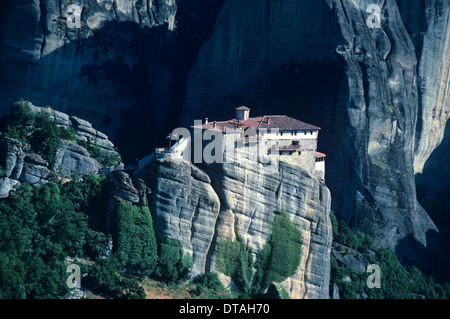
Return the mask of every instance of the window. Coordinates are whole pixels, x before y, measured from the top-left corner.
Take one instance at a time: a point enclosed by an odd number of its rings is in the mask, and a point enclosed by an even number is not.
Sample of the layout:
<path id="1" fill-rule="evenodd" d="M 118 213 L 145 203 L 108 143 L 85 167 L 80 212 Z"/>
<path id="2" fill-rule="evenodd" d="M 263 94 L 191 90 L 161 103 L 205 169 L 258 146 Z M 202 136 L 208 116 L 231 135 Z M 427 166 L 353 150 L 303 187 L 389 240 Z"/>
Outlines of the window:
<path id="1" fill-rule="evenodd" d="M 299 141 L 292 141 L 292 145 L 299 145 Z"/>

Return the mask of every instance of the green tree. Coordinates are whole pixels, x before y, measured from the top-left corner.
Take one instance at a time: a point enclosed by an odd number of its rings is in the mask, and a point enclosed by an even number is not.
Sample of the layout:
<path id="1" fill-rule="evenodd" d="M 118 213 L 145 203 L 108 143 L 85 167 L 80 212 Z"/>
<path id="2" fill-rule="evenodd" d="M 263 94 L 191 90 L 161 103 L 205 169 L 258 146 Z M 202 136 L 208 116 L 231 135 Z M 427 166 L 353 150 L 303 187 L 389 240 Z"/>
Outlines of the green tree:
<path id="1" fill-rule="evenodd" d="M 157 274 L 162 280 L 170 282 L 175 282 L 185 280 L 189 277 L 191 267 L 193 263 L 192 255 L 185 254 L 182 246 L 179 240 L 172 238 L 168 237 L 164 237 L 159 243 L 158 247 L 159 253 L 159 258 L 157 270 Z"/>
<path id="2" fill-rule="evenodd" d="M 99 158 L 101 154 L 101 150 L 100 147 L 96 144 L 89 144 L 87 149 L 91 156 L 91 157 L 95 158 Z"/>
<path id="3" fill-rule="evenodd" d="M 115 298 L 120 298 L 122 295 L 120 284 L 120 279 L 119 272 L 120 264 L 115 257 L 111 256 L 106 258 L 97 258 L 92 266 L 90 266 L 87 272 L 87 276 L 83 281 L 86 286 L 91 290 L 97 293 L 108 297 Z"/>
<path id="4" fill-rule="evenodd" d="M 236 232 L 236 240 L 234 241 L 228 238 L 222 240 L 218 243 L 216 264 L 218 270 L 226 275 L 231 277 L 233 281 L 243 294 L 249 294 L 251 291 L 251 280 L 253 273 L 253 256 L 251 248 L 245 244 L 242 237 Z"/>
<path id="5" fill-rule="evenodd" d="M 52 162 L 58 148 L 61 139 L 59 135 L 60 131 L 54 122 L 49 118 L 48 114 L 40 112 L 35 115 L 35 122 L 34 124 L 35 128 L 31 136 L 30 140 L 32 147 L 36 149 L 41 152 L 44 159 L 50 163 Z"/>
<path id="6" fill-rule="evenodd" d="M 124 266 L 132 268 L 140 274 L 150 276 L 154 271 L 158 260 L 157 247 L 152 218 L 148 207 L 138 207 L 129 202 L 125 202 L 119 204 L 115 213 L 114 220 L 114 248 L 119 259 Z"/>
<path id="7" fill-rule="evenodd" d="M 140 286 L 137 280 L 129 278 L 123 278 L 121 282 L 120 283 L 120 287 L 122 288 L 123 292 L 122 298 L 125 299 L 144 299 L 146 298 L 146 294 L 144 288 Z"/>
<path id="8" fill-rule="evenodd" d="M 14 106 L 11 110 L 10 118 L 7 125 L 5 133 L 6 136 L 16 139 L 22 142 L 28 142 L 28 138 L 32 131 L 34 123 L 34 115 L 31 111 L 30 107 L 29 102 L 22 100 L 16 102 Z"/>
<path id="9" fill-rule="evenodd" d="M 194 283 L 208 289 L 210 289 L 216 292 L 219 291 L 225 290 L 225 288 L 221 282 L 219 278 L 217 273 L 213 272 L 208 272 L 200 274 L 198 276 L 194 278 L 193 283 Z"/>
<path id="10" fill-rule="evenodd" d="M 50 218 L 41 218 L 40 213 L 34 202 L 34 193 L 36 189 L 26 184 L 22 184 L 10 197 L 0 202 L 0 249 L 2 253 L 0 265 L 0 293 L 3 298 L 62 298 L 68 292 L 64 284 L 64 260 L 66 255 L 61 244 L 52 241 L 42 228 L 53 223 Z"/>
<path id="11" fill-rule="evenodd" d="M 301 232 L 284 211 L 280 211 L 275 216 L 272 226 L 271 234 L 257 258 L 256 265 L 255 285 L 254 290 L 257 293 L 262 293 L 268 288 L 271 282 L 281 282 L 295 274 L 300 264 L 301 257 L 302 239 Z"/>
<path id="12" fill-rule="evenodd" d="M 21 99 L 13 107 L 6 127 L 5 136 L 11 137 L 23 142 L 31 144 L 32 149 L 42 153 L 42 157 L 48 162 L 52 162 L 58 148 L 61 139 L 77 140 L 77 136 L 73 128 L 59 127 L 50 117 L 46 112 L 35 112 L 31 111 L 30 103 Z"/>

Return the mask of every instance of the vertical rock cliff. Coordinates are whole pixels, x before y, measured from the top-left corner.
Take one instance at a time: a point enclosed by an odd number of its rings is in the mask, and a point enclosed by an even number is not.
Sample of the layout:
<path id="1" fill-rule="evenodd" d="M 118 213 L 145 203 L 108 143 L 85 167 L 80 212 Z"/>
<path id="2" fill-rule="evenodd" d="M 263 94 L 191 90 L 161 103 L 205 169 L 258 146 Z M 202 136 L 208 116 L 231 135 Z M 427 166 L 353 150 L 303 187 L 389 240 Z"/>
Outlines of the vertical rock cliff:
<path id="1" fill-rule="evenodd" d="M 1 38 L 2 54 L 0 60 L 0 100 L 2 114 L 7 114 L 9 106 L 21 97 L 39 105 L 57 105 L 61 111 L 89 119 L 93 124 L 116 140 L 136 139 L 140 135 L 150 135 L 141 128 L 151 124 L 156 130 L 166 117 L 164 101 L 160 98 L 168 95 L 170 76 L 169 64 L 164 60 L 169 53 L 171 44 L 170 34 L 172 33 L 176 9 L 175 1 L 144 1 L 100 0 L 80 1 L 36 0 L 34 1 L 4 1 L 1 25 Z M 77 5 L 82 9 L 80 18 L 81 28 L 75 28 L 68 24 L 70 16 L 68 9 L 69 4 Z M 138 123 L 135 130 L 121 130 L 131 122 Z M 123 153 L 137 152 L 123 143 Z M 153 111 L 145 110 L 146 105 L 153 105 Z M 146 140 L 151 143 L 153 136 Z"/>
<path id="2" fill-rule="evenodd" d="M 58 105 L 58 110 L 89 120 L 100 130 L 112 137 L 127 160 L 133 161 L 138 157 L 147 155 L 148 151 L 163 140 L 169 129 L 176 125 L 179 119 L 181 101 L 184 97 L 185 79 L 200 45 L 209 34 L 217 12 L 224 0 L 177 0 L 74 0 L 70 1 L 54 0 L 5 0 L 0 2 L 0 114 L 7 115 L 11 105 L 21 97 L 37 105 Z M 75 25 L 74 15 L 68 5 L 75 5 L 81 8 L 79 29 Z M 128 141 L 139 140 L 139 146 Z"/>
<path id="3" fill-rule="evenodd" d="M 329 261 L 332 237 L 331 223 L 329 217 L 331 199 L 329 190 L 314 177 L 299 166 L 281 161 L 276 172 L 268 172 L 263 164 L 248 159 L 240 161 L 197 167 L 183 160 L 156 160 L 137 174 L 145 180 L 152 190 L 152 194 L 149 200 L 157 235 L 174 237 L 181 241 L 185 250 L 194 256 L 193 276 L 206 271 L 217 271 L 215 261 L 217 244 L 225 238 L 236 239 L 237 232 L 257 257 L 270 233 L 270 226 L 276 212 L 283 208 L 301 231 L 303 240 L 301 262 L 296 274 L 283 282 L 283 286 L 292 298 L 328 298 L 329 273 L 330 267 Z M 223 275 L 222 280 L 230 285 L 230 279 Z"/>
<path id="4" fill-rule="evenodd" d="M 398 1 L 400 12 L 413 42 L 419 62 L 418 67 L 418 86 L 419 102 L 417 131 L 415 151 L 415 173 L 422 173 L 424 165 L 431 154 L 441 142 L 444 137 L 445 126 L 450 114 L 449 90 L 450 68 L 450 6 L 448 2 L 439 0 L 425 1 L 421 7 L 417 1 L 404 1 Z"/>
<path id="5" fill-rule="evenodd" d="M 441 199 L 447 198 L 450 174 L 445 171 L 449 136 L 444 130 L 449 117 L 450 45 L 450 2 L 445 0 L 198 0 L 74 0 L 70 2 L 81 7 L 81 28 L 69 27 L 67 23 L 68 2 L 56 0 L 5 0 L 0 2 L 0 105 L 2 114 L 6 114 L 10 105 L 20 97 L 39 105 L 58 105 L 59 110 L 85 118 L 111 137 L 129 162 L 152 151 L 172 129 L 180 124 L 190 126 L 193 119 L 208 117 L 212 120 L 232 117 L 233 107 L 244 104 L 252 108 L 254 114 L 285 114 L 322 127 L 319 148 L 327 154 L 327 184 L 333 196 L 332 209 L 353 226 L 372 235 L 379 246 L 392 247 L 401 256 L 419 262 L 418 256 L 428 248 L 438 229 L 449 228 L 433 207 L 426 205 L 433 218 L 416 201 L 416 178 L 421 192 L 418 197 L 439 195 Z M 199 195 L 198 200 L 203 205 L 214 202 L 212 214 L 218 214 L 229 202 L 214 175 L 207 175 L 211 182 L 203 182 L 199 169 L 183 167 L 187 172 L 179 183 L 191 183 L 198 193 L 210 194 L 205 198 Z M 380 25 L 374 19 L 373 5 L 380 10 Z M 167 211 L 182 200 L 164 204 Z M 165 187 L 163 179 L 154 186 Z M 157 166 L 157 173 L 166 166 Z"/>
<path id="6" fill-rule="evenodd" d="M 105 167 L 118 166 L 120 161 L 120 156 L 116 150 L 114 145 L 105 134 L 95 129 L 90 122 L 47 108 L 35 106 L 26 101 L 32 114 L 43 113 L 58 126 L 65 129 L 72 129 L 76 138 L 72 140 L 60 139 L 53 158 L 50 162 L 44 159 L 42 152 L 35 149 L 28 143 L 14 138 L 3 136 L 0 146 L 0 165 L 4 170 L 4 175 L 0 179 L 0 198 L 8 197 L 15 186 L 21 183 L 27 183 L 34 186 L 47 183 L 58 175 L 69 179 L 76 175 L 81 176 L 85 174 L 96 174 Z M 98 153 L 95 158 L 88 150 L 88 145 L 97 145 Z"/>
<path id="7" fill-rule="evenodd" d="M 338 0 L 316 1 L 230 1 L 225 3 L 218 17 L 212 36 L 202 47 L 189 76 L 183 119 L 188 122 L 193 118 L 216 116 L 221 119 L 231 116 L 229 105 L 244 104 L 262 114 L 275 111 L 312 122 L 322 127 L 319 147 L 327 153 L 327 181 L 333 196 L 333 209 L 351 225 L 372 235 L 378 245 L 394 248 L 402 257 L 409 257 L 416 262 L 420 251 L 429 244 L 437 229 L 432 220 L 416 200 L 415 175 L 442 138 L 445 124 L 448 117 L 448 17 L 448 1 L 352 1 Z M 375 4 L 379 10 L 380 25 L 374 25 L 374 11 L 368 7 Z"/>

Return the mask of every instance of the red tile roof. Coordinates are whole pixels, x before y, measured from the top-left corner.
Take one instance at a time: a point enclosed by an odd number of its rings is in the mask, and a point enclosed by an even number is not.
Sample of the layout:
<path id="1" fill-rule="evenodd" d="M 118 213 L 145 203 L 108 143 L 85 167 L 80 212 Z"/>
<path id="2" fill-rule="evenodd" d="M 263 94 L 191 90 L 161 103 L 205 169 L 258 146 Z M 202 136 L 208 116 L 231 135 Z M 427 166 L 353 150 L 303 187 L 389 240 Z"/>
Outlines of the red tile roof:
<path id="1" fill-rule="evenodd" d="M 268 116 L 253 117 L 248 119 L 244 121 L 240 121 L 236 119 L 225 121 L 211 121 L 207 124 L 202 125 L 200 128 L 203 129 L 215 129 L 220 130 L 240 128 L 246 129 L 247 128 L 251 128 L 258 129 L 262 128 L 267 129 L 279 129 L 280 131 L 295 130 L 320 130 L 320 127 L 315 126 L 284 115 L 272 115 Z M 193 128 L 199 128 L 198 126 Z"/>
<path id="2" fill-rule="evenodd" d="M 241 107 L 236 108 L 236 110 L 240 110 L 249 111 L 250 109 L 250 108 L 243 106 L 239 106 Z"/>
<path id="3" fill-rule="evenodd" d="M 316 152 L 316 158 L 321 158 L 326 157 L 326 154 L 318 152 Z"/>

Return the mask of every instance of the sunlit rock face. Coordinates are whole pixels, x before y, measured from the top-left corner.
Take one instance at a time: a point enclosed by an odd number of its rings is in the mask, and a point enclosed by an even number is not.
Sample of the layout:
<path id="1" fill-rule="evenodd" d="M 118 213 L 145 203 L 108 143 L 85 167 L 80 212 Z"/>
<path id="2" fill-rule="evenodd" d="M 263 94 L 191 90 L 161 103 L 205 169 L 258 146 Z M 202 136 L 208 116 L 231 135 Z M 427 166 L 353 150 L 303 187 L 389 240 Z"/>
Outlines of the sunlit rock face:
<path id="1" fill-rule="evenodd" d="M 289 115 L 322 127 L 319 148 L 327 154 L 327 183 L 332 193 L 334 211 L 357 229 L 363 230 L 374 237 L 377 245 L 393 248 L 401 256 L 420 263 L 419 257 L 437 231 L 435 224 L 417 201 L 414 174 L 419 171 L 430 154 L 440 142 L 448 116 L 448 51 L 448 1 L 386 1 L 373 9 L 373 1 L 245 1 L 230 0 L 225 3 L 218 17 L 212 36 L 202 47 L 189 77 L 183 120 L 187 122 L 195 118 L 208 117 L 210 121 L 232 116 L 230 105 L 246 105 L 259 115 L 276 113 Z M 373 20 L 379 11 L 379 20 Z"/>
<path id="2" fill-rule="evenodd" d="M 449 2 L 442 0 L 413 1 L 405 0 L 388 0 L 379 2 L 380 24 L 374 18 L 374 0 L 285 0 L 281 1 L 195 0 L 106 0 L 70 1 L 81 8 L 80 28 L 70 27 L 67 1 L 7 0 L 0 2 L 0 102 L 2 114 L 7 114 L 10 105 L 21 97 L 38 105 L 49 105 L 61 111 L 86 119 L 108 135 L 129 162 L 144 156 L 165 142 L 164 138 L 176 125 L 191 126 L 193 119 L 206 118 L 217 120 L 232 118 L 235 106 L 248 105 L 254 115 L 285 114 L 322 127 L 319 149 L 327 154 L 327 184 L 332 194 L 332 209 L 356 229 L 364 230 L 375 238 L 377 245 L 392 247 L 403 257 L 416 258 L 421 250 L 428 247 L 437 227 L 416 200 L 415 174 L 422 174 L 420 180 L 435 185 L 437 178 L 442 185 L 438 170 L 449 152 L 441 149 L 437 158 L 433 151 L 440 145 L 447 145 L 444 129 L 449 116 Z M 449 184 L 439 186 L 444 191 Z"/>
<path id="3" fill-rule="evenodd" d="M 138 173 L 152 190 L 149 203 L 153 215 L 156 232 L 159 237 L 169 236 L 180 240 L 186 252 L 192 254 L 194 258 L 192 276 L 208 271 L 220 272 L 216 267 L 216 259 L 217 245 L 225 238 L 235 239 L 239 235 L 252 250 L 255 260 L 270 235 L 272 222 L 276 212 L 283 209 L 301 231 L 303 243 L 300 264 L 296 273 L 282 283 L 291 298 L 329 298 L 329 288 L 330 255 L 332 236 L 331 222 L 329 217 L 331 201 L 330 193 L 326 186 L 299 165 L 281 161 L 275 170 L 267 170 L 267 166 L 249 159 L 196 166 L 181 159 L 156 159 Z M 228 288 L 235 289 L 230 278 L 221 273 L 221 278 Z"/>
<path id="4" fill-rule="evenodd" d="M 142 0 L 106 0 L 72 1 L 6 0 L 1 3 L 0 42 L 1 51 L 0 64 L 0 102 L 2 115 L 8 114 L 10 106 L 21 97 L 37 105 L 49 105 L 63 112 L 89 120 L 95 127 L 111 136 L 125 154 L 129 154 L 133 161 L 143 150 L 124 141 L 132 139 L 142 141 L 142 148 L 156 144 L 150 127 L 163 135 L 164 125 L 169 111 L 170 90 L 169 86 L 173 74 L 172 57 L 175 40 L 173 30 L 177 6 L 175 1 L 157 0 L 146 1 Z M 76 15 L 70 5 L 80 9 L 79 28 L 76 23 Z M 131 122 L 136 129 L 130 130 Z"/>

